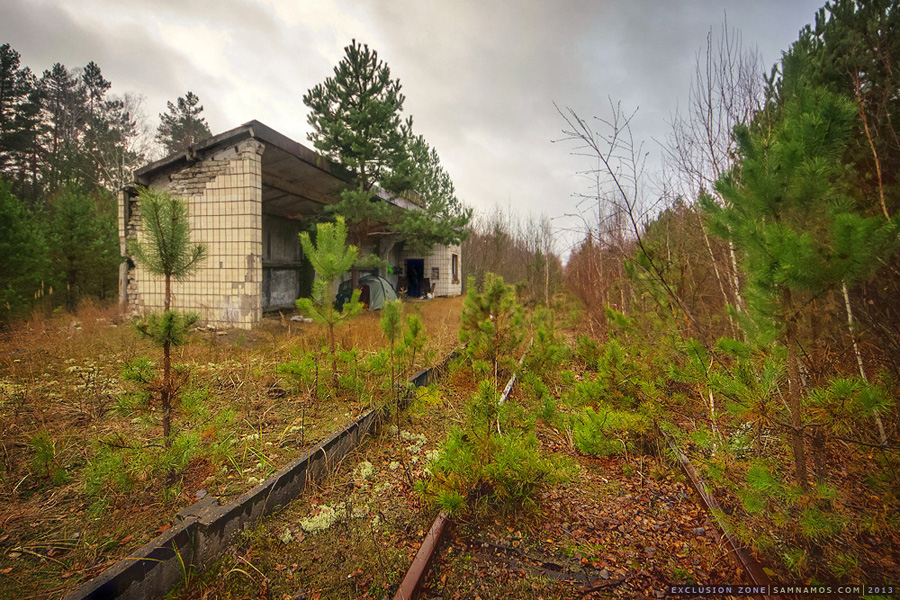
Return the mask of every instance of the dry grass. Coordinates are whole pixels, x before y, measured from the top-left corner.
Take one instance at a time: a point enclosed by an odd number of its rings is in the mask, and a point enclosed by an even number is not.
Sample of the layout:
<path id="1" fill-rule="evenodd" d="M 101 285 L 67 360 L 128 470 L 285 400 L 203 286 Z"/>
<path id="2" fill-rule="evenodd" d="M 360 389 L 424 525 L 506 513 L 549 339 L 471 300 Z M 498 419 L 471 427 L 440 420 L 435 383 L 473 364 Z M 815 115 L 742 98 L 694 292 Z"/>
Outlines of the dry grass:
<path id="1" fill-rule="evenodd" d="M 183 391 L 196 399 L 175 416 L 175 428 L 196 433 L 200 453 L 180 471 L 174 486 L 149 476 L 128 493 L 106 485 L 101 493 L 89 494 L 85 487 L 86 468 L 103 451 L 118 446 L 134 448 L 137 457 L 154 453 L 161 436 L 157 410 L 130 412 L 121 408 L 121 399 L 134 389 L 121 380 L 122 365 L 140 355 L 159 361 L 159 350 L 137 336 L 133 328 L 118 318 L 116 308 L 84 304 L 75 315 L 36 315 L 0 336 L 0 579 L 0 598 L 57 597 L 157 535 L 179 509 L 191 503 L 199 488 L 227 499 L 243 491 L 364 410 L 367 404 L 347 395 L 319 401 L 296 394 L 276 369 L 298 353 L 323 347 L 324 330 L 316 325 L 293 322 L 274 315 L 253 331 L 197 332 L 188 345 L 178 349 L 176 361 L 187 366 L 191 375 Z M 457 345 L 457 325 L 463 298 L 448 298 L 404 305 L 405 314 L 421 314 L 433 353 L 441 356 Z M 379 324 L 379 313 L 365 313 L 338 329 L 338 342 L 369 354 L 386 345 Z M 51 475 L 59 468 L 66 476 L 54 483 Z M 230 411 L 234 417 L 226 423 L 215 418 Z M 41 435 L 46 441 L 40 454 Z"/>

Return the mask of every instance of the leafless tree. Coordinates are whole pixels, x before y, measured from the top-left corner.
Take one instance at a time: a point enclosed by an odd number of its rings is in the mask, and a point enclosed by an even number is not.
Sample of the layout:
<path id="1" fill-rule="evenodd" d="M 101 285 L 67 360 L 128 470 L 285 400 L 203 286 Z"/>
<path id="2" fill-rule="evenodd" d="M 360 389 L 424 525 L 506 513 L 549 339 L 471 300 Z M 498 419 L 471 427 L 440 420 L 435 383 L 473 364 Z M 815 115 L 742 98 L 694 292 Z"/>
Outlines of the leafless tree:
<path id="1" fill-rule="evenodd" d="M 660 197 L 653 197 L 647 191 L 645 170 L 647 154 L 642 143 L 635 143 L 631 126 L 636 111 L 630 114 L 624 113 L 620 103 L 615 103 L 610 99 L 610 115 L 608 119 L 593 117 L 600 129 L 595 129 L 589 121 L 581 117 L 570 107 L 565 110 L 555 107 L 566 124 L 561 141 L 575 143 L 573 155 L 588 157 L 599 162 L 595 172 L 598 183 L 598 218 L 603 222 L 608 214 L 607 227 L 614 224 L 610 234 L 623 236 L 621 247 L 632 244 L 645 259 L 631 262 L 645 276 L 661 288 L 669 300 L 669 306 L 675 317 L 675 307 L 679 308 L 689 323 L 696 326 L 697 322 L 688 306 L 666 278 L 663 267 L 645 245 L 644 230 L 652 215 L 659 209 Z M 625 225 L 621 229 L 614 226 Z"/>
<path id="2" fill-rule="evenodd" d="M 720 175 L 734 166 L 735 152 L 732 133 L 736 125 L 749 123 L 762 106 L 765 95 L 765 79 L 761 57 L 757 49 L 744 49 L 740 31 L 729 27 L 725 18 L 718 35 L 711 28 L 708 33 L 705 47 L 698 51 L 686 110 L 677 110 L 671 121 L 671 129 L 664 148 L 668 162 L 673 166 L 681 195 L 695 200 L 705 193 L 717 197 L 713 186 Z M 701 220 L 700 224 L 719 287 L 725 303 L 732 303 L 740 310 L 745 309 L 740 289 L 736 256 L 732 245 L 727 245 L 727 259 L 718 257 Z"/>

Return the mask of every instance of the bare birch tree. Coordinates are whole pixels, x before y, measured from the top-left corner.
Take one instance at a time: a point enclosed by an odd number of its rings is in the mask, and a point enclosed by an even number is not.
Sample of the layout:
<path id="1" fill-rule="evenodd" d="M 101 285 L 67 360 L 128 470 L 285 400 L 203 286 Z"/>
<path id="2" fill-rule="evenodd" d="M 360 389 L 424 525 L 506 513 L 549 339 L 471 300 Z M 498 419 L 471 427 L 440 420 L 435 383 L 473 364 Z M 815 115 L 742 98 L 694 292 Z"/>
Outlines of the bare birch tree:
<path id="1" fill-rule="evenodd" d="M 714 184 L 720 174 L 731 169 L 734 164 L 735 157 L 732 133 L 736 125 L 746 125 L 761 108 L 765 95 L 765 79 L 761 57 L 757 49 L 744 49 L 740 31 L 729 27 L 725 18 L 718 35 L 712 29 L 708 32 L 705 47 L 698 52 L 686 109 L 677 111 L 672 119 L 671 130 L 664 147 L 667 160 L 674 167 L 677 183 L 683 196 L 696 200 L 703 193 L 712 194 L 721 204 L 725 201 L 715 193 Z M 700 223 L 706 248 L 711 260 L 718 285 L 725 303 L 733 303 L 741 312 L 745 309 L 739 281 L 736 255 L 732 244 L 728 242 L 727 257 L 717 257 L 702 219 Z"/>

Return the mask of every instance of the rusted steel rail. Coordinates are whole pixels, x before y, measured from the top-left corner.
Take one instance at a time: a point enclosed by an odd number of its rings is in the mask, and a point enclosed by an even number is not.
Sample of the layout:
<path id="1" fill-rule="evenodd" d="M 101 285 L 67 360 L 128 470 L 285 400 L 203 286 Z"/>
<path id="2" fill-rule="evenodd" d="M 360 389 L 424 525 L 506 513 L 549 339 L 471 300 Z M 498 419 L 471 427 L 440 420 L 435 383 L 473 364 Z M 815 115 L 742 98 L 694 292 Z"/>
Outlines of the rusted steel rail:
<path id="1" fill-rule="evenodd" d="M 721 516 L 724 512 L 715 498 L 708 492 L 707 487 L 686 456 L 668 435 L 660 429 L 656 429 L 676 456 L 681 467 L 700 500 L 703 507 L 711 516 L 719 532 L 728 542 L 733 555 L 752 581 L 754 587 L 769 589 L 773 583 L 755 557 L 748 550 L 728 529 Z M 768 594 L 760 595 L 767 599 L 772 597 Z"/>
<path id="2" fill-rule="evenodd" d="M 533 343 L 533 337 L 528 346 L 517 364 L 517 369 L 513 373 L 510 379 L 507 383 L 498 402 L 499 404 L 503 404 L 508 397 L 517 379 L 517 373 L 523 364 L 526 357 Z"/>
<path id="3" fill-rule="evenodd" d="M 435 552 L 439 545 L 443 534 L 453 522 L 445 511 L 441 511 L 437 517 L 426 535 L 393 600 L 413 600 L 418 597 Z M 506 385 L 498 403 L 502 404 L 508 397 L 517 379 L 515 371 Z M 518 362 L 518 368 L 522 365 L 531 347 L 531 343 Z"/>
<path id="4" fill-rule="evenodd" d="M 421 587 L 431 563 L 435 552 L 441 540 L 442 535 L 451 522 L 447 512 L 441 511 L 428 532 L 396 594 L 393 600 L 413 600 L 421 591 Z"/>

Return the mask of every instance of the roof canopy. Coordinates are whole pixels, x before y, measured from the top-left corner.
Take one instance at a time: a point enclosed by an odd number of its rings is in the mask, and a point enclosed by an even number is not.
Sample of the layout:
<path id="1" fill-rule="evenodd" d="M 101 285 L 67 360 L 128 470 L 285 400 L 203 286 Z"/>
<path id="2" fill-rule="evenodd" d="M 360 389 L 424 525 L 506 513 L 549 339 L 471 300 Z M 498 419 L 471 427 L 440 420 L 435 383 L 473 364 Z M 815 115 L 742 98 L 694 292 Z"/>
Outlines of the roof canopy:
<path id="1" fill-rule="evenodd" d="M 144 166 L 135 172 L 136 184 L 149 185 L 154 177 L 166 172 L 175 172 L 198 161 L 202 157 L 246 139 L 253 138 L 266 145 L 262 157 L 262 213 L 291 218 L 301 218 L 320 213 L 325 205 L 339 202 L 340 192 L 353 184 L 353 175 L 342 166 L 318 154 L 314 151 L 261 123 L 254 120 L 193 145 L 183 152 L 177 153 Z M 407 209 L 421 206 L 421 200 L 414 192 L 395 197 L 380 189 L 375 189 L 373 195 Z"/>

